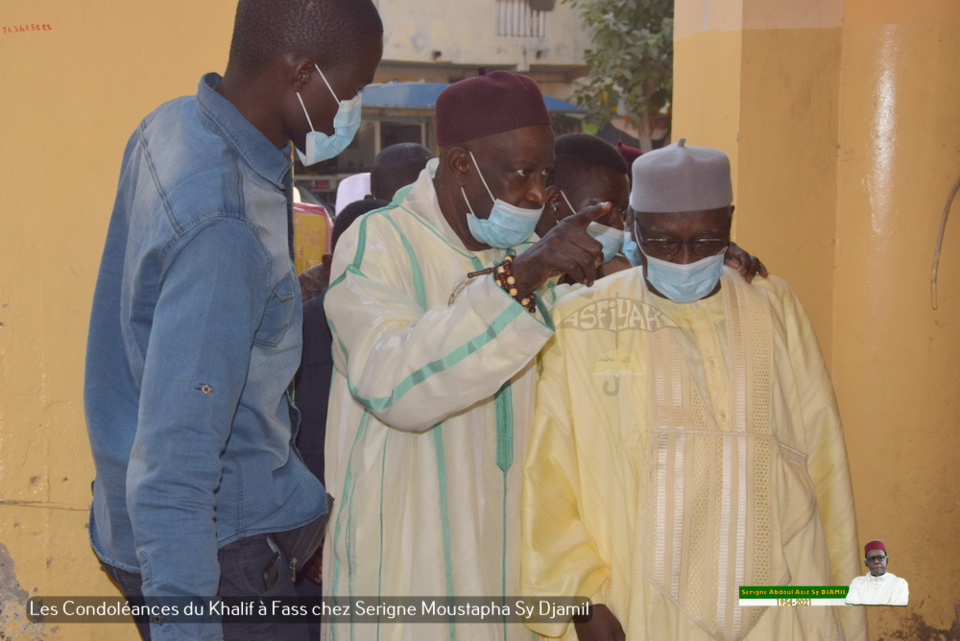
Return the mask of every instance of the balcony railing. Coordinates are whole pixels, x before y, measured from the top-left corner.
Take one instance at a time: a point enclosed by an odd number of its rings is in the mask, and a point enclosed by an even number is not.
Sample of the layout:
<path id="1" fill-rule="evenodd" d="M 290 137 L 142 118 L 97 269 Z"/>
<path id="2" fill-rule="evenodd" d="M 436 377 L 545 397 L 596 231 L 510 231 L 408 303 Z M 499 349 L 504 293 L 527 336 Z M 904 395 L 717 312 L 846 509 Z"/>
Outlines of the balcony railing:
<path id="1" fill-rule="evenodd" d="M 546 38 L 546 11 L 538 11 L 531 9 L 529 0 L 496 0 L 496 36 L 501 37 L 524 38 Z"/>

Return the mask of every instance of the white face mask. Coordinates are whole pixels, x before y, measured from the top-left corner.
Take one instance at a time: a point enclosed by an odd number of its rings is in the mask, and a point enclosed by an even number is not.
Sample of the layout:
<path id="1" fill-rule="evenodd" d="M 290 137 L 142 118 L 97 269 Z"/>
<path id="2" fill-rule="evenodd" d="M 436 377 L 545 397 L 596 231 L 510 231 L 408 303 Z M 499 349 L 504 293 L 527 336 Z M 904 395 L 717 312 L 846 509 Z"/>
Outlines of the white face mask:
<path id="1" fill-rule="evenodd" d="M 361 94 L 356 94 L 350 101 L 340 101 L 320 69 L 316 64 L 315 66 L 321 78 L 339 105 L 338 111 L 333 120 L 335 133 L 331 136 L 315 130 L 302 98 L 298 91 L 297 95 L 312 131 L 306 135 L 304 152 L 297 150 L 298 154 L 303 165 L 308 166 L 337 156 L 351 143 L 359 127 L 361 120 L 362 105 Z"/>
<path id="2" fill-rule="evenodd" d="M 623 247 L 623 253 L 631 265 L 638 266 L 642 264 L 641 253 L 639 245 L 633 237 L 633 235 L 630 230 L 624 230 Z"/>
<path id="3" fill-rule="evenodd" d="M 591 222 L 586 229 L 587 233 L 596 240 L 603 246 L 603 263 L 609 262 L 620 251 L 624 237 L 624 231 L 596 222 Z M 570 210 L 574 214 L 578 213 L 573 207 L 564 192 L 560 189 L 560 193 Z"/>
<path id="4" fill-rule="evenodd" d="M 716 287 L 722 272 L 726 247 L 720 253 L 683 265 L 655 258 L 643 251 L 646 261 L 646 278 L 653 287 L 665 297 L 677 303 L 690 303 L 701 299 L 710 294 Z"/>
<path id="5" fill-rule="evenodd" d="M 494 197 L 480 171 L 472 152 L 469 152 L 483 184 L 494 203 L 489 215 L 486 219 L 480 219 L 475 215 L 462 187 L 461 192 L 468 206 L 467 223 L 472 236 L 479 242 L 498 248 L 508 248 L 516 246 L 529 238 L 533 233 L 543 210 L 543 206 L 537 209 L 529 209 L 510 204 Z"/>

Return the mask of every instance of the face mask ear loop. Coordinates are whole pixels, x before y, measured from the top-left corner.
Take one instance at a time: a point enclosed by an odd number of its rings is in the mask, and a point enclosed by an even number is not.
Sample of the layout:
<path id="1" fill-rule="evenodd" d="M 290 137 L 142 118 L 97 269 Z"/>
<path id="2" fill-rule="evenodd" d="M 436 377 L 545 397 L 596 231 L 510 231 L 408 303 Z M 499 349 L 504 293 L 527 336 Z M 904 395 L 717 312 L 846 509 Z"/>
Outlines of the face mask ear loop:
<path id="1" fill-rule="evenodd" d="M 295 92 L 300 102 L 309 125 L 311 129 L 311 131 L 315 131 L 310 118 L 308 111 L 307 111 L 303 100 L 299 92 Z"/>
<path id="2" fill-rule="evenodd" d="M 317 64 L 315 62 L 315 67 L 318 73 L 330 92 L 338 103 L 341 102 L 334 91 Z"/>
<path id="3" fill-rule="evenodd" d="M 477 169 L 482 182 L 492 200 L 496 203 L 496 198 L 494 197 L 485 180 L 472 152 L 472 151 L 467 150 L 474 164 Z"/>
<path id="4" fill-rule="evenodd" d="M 461 192 L 466 203 L 468 208 L 468 210 L 471 215 L 475 215 L 472 209 L 472 206 L 467 197 L 465 193 L 465 191 L 463 187 L 461 187 Z"/>

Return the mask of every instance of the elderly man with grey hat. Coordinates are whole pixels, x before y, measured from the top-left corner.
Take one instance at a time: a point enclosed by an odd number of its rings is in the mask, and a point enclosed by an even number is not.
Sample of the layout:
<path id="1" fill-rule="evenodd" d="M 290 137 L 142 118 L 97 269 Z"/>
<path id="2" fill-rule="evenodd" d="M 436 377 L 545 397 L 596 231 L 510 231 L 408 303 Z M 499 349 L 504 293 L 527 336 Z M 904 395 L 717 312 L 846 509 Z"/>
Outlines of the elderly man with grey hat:
<path id="1" fill-rule="evenodd" d="M 859 560 L 850 478 L 837 404 L 813 328 L 793 290 L 776 276 L 747 283 L 722 263 L 733 211 L 729 161 L 720 150 L 689 146 L 683 141 L 639 157 L 632 166 L 633 251 L 642 263 L 561 298 L 551 312 L 556 333 L 542 354 L 535 420 L 525 458 L 521 529 L 521 591 L 529 598 L 588 596 L 595 604 L 591 618 L 528 625 L 541 635 L 572 639 L 865 639 L 865 617 L 852 609 L 739 607 L 738 587 L 753 585 L 845 585 Z"/>

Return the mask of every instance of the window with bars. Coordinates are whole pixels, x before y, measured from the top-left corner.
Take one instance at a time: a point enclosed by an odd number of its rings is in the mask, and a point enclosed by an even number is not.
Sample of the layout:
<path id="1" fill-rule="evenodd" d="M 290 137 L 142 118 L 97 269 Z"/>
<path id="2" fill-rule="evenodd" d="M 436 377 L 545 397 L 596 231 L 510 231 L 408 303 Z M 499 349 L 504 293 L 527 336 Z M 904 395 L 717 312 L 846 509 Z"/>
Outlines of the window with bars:
<path id="1" fill-rule="evenodd" d="M 546 38 L 546 20 L 547 10 L 536 10 L 537 3 L 530 0 L 496 0 L 496 36 L 501 37 L 530 38 Z"/>

